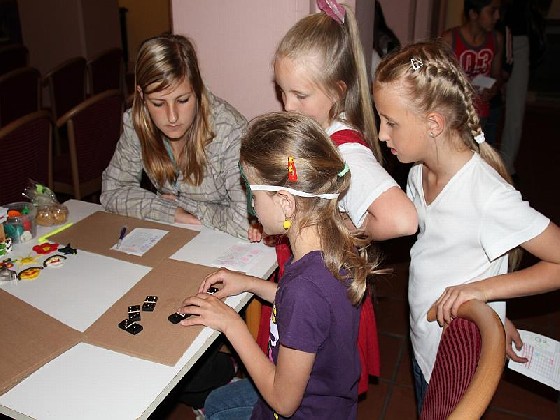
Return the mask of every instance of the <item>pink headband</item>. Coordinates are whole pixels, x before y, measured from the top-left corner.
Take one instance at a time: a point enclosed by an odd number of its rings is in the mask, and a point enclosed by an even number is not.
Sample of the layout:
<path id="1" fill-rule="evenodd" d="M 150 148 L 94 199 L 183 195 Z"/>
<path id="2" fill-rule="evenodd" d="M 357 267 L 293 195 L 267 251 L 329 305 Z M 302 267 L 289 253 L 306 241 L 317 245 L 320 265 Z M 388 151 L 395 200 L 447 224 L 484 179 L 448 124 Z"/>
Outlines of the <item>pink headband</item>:
<path id="1" fill-rule="evenodd" d="M 317 4 L 320 10 L 325 13 L 334 20 L 341 25 L 344 24 L 346 10 L 339 4 L 338 4 L 336 0 L 317 0 Z"/>

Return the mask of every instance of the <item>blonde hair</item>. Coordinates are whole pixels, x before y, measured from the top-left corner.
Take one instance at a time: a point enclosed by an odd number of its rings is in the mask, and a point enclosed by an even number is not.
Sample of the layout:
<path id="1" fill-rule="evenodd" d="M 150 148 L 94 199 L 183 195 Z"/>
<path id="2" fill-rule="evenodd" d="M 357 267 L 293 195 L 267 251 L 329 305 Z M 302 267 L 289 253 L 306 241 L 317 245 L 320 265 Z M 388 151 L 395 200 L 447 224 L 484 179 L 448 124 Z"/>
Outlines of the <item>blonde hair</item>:
<path id="1" fill-rule="evenodd" d="M 421 42 L 409 45 L 386 57 L 378 66 L 375 76 L 375 84 L 381 85 L 387 83 L 400 82 L 411 110 L 423 115 L 435 110 L 443 115 L 446 121 L 446 130 L 458 133 L 465 147 L 480 154 L 481 158 L 491 166 L 511 185 L 512 181 L 498 152 L 488 142 L 476 143 L 475 137 L 483 133 L 474 103 L 477 95 L 463 70 L 462 70 L 449 46 L 440 40 L 429 42 Z M 520 255 L 519 251 L 514 250 L 510 252 L 510 270 L 519 263 Z M 415 65 L 411 64 L 413 59 L 418 60 Z"/>
<path id="2" fill-rule="evenodd" d="M 350 171 L 344 172 L 345 164 L 335 147 L 319 124 L 312 119 L 300 114 L 289 112 L 277 112 L 263 115 L 253 120 L 241 143 L 240 160 L 244 171 L 253 183 L 277 186 L 283 186 L 315 194 L 336 193 L 344 194 L 350 184 Z M 354 305 L 360 303 L 366 291 L 366 277 L 370 274 L 377 263 L 368 263 L 364 247 L 369 243 L 363 234 L 350 232 L 344 223 L 336 200 L 321 199 L 316 197 L 306 198 L 294 196 L 296 204 L 295 226 L 299 229 L 314 226 L 318 229 L 325 264 L 334 277 L 342 281 L 352 278 L 348 291 L 349 298 Z M 287 166 L 289 156 L 294 158 L 297 174 L 297 181 L 289 181 Z"/>
<path id="3" fill-rule="evenodd" d="M 378 140 L 365 61 L 355 16 L 347 5 L 342 5 L 346 11 L 346 16 L 344 24 L 339 24 L 326 14 L 321 12 L 304 17 L 293 26 L 282 39 L 277 48 L 274 59 L 288 58 L 303 66 L 312 66 L 313 80 L 328 96 L 337 99 L 330 111 L 330 116 L 333 120 L 342 112 L 346 112 L 346 121 L 355 128 L 360 131 L 379 162 L 382 163 L 382 156 Z M 346 93 L 340 85 L 341 80 L 346 86 Z M 320 63 L 319 67 L 314 65 Z"/>
<path id="4" fill-rule="evenodd" d="M 209 100 L 200 73 L 196 53 L 192 44 L 188 39 L 181 35 L 165 34 L 145 40 L 142 44 L 138 53 L 135 70 L 135 86 L 139 86 L 141 91 L 135 90 L 132 109 L 133 124 L 141 143 L 143 160 L 147 172 L 153 176 L 159 186 L 163 185 L 166 181 L 172 183 L 177 180 L 178 174 L 164 144 L 164 136 L 154 123 L 145 104 L 143 96 L 155 92 L 160 92 L 186 80 L 190 82 L 197 101 L 196 115 L 187 133 L 187 141 L 176 165 L 181 172 L 184 180 L 192 185 L 201 185 L 206 164 L 205 148 L 215 136 L 211 128 Z"/>

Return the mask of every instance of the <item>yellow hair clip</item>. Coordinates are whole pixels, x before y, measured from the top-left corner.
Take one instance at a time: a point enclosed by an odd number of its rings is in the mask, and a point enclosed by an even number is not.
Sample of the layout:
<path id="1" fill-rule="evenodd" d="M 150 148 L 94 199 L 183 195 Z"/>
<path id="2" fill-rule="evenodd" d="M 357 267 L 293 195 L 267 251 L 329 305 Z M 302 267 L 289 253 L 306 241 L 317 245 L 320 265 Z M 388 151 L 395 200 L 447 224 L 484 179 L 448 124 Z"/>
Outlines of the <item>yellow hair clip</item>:
<path id="1" fill-rule="evenodd" d="M 295 161 L 293 157 L 291 156 L 289 157 L 288 158 L 288 180 L 292 182 L 296 182 L 298 179 L 297 173 L 295 165 Z"/>

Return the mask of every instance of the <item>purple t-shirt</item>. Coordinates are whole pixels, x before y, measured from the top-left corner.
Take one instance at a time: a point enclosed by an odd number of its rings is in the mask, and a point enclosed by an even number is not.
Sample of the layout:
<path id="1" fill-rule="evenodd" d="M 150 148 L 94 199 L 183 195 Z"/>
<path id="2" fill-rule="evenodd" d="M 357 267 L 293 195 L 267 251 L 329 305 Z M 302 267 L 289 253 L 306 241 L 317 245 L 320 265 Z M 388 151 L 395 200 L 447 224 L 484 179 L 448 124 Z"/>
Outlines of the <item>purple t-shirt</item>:
<path id="1" fill-rule="evenodd" d="M 358 381 L 360 374 L 360 365 L 357 342 L 360 313 L 359 308 L 352 305 L 347 295 L 347 287 L 330 273 L 324 263 L 321 252 L 315 251 L 307 254 L 298 261 L 286 264 L 284 274 L 278 288 L 271 317 L 268 355 L 276 365 L 280 345 L 316 355 L 309 380 L 300 406 L 290 419 L 355 419 L 357 415 Z M 262 398 L 256 404 L 252 415 L 252 419 L 274 419 L 274 412 Z"/>

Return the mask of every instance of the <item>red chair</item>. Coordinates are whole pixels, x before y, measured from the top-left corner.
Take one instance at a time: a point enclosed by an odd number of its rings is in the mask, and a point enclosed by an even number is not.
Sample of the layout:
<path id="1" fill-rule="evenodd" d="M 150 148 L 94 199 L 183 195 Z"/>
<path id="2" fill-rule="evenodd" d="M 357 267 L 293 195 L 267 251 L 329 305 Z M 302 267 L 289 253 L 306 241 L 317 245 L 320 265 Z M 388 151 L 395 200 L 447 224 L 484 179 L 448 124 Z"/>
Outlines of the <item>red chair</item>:
<path id="1" fill-rule="evenodd" d="M 69 145 L 69 151 L 56 156 L 54 160 L 53 190 L 57 192 L 71 195 L 78 200 L 101 191 L 101 176 L 103 171 L 108 165 L 120 136 L 122 129 L 123 99 L 121 93 L 116 90 L 110 90 L 94 96 L 75 107 L 57 120 L 57 128 L 66 127 Z"/>
<path id="2" fill-rule="evenodd" d="M 41 106 L 41 94 L 40 83 L 41 79 L 40 72 L 36 69 L 32 67 L 24 67 L 7 73 L 0 77 L 0 127 L 4 126 L 17 119 L 30 113 L 38 111 Z"/>
<path id="3" fill-rule="evenodd" d="M 2 75 L 9 72 L 20 68 L 29 66 L 29 54 L 28 50 L 24 45 L 18 44 L 12 44 L 0 48 L 0 75 Z"/>
<path id="4" fill-rule="evenodd" d="M 52 159 L 53 123 L 50 112 L 44 110 L 29 114 L 14 121 L 0 130 L 0 166 L 4 175 L 0 179 L 0 203 L 4 204 L 22 200 L 22 194 L 30 179 L 52 188 Z"/>
<path id="5" fill-rule="evenodd" d="M 502 323 L 495 311 L 483 302 L 474 300 L 462 304 L 458 311 L 458 316 L 445 328 L 438 348 L 437 357 L 428 387 L 420 416 L 420 420 L 459 419 L 478 419 L 483 415 L 491 400 L 499 383 L 505 364 L 505 335 Z M 435 320 L 435 310 L 428 313 L 428 320 Z"/>
<path id="6" fill-rule="evenodd" d="M 92 96 L 106 90 L 115 89 L 119 90 L 124 98 L 125 73 L 124 68 L 123 51 L 119 48 L 114 48 L 104 51 L 90 59 L 87 64 L 89 84 L 89 91 Z"/>
<path id="7" fill-rule="evenodd" d="M 82 57 L 74 57 L 62 63 L 47 73 L 43 80 L 43 85 L 47 85 L 50 101 L 50 105 L 55 119 L 59 118 L 71 109 L 81 103 L 86 99 L 86 59 Z"/>

